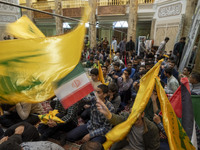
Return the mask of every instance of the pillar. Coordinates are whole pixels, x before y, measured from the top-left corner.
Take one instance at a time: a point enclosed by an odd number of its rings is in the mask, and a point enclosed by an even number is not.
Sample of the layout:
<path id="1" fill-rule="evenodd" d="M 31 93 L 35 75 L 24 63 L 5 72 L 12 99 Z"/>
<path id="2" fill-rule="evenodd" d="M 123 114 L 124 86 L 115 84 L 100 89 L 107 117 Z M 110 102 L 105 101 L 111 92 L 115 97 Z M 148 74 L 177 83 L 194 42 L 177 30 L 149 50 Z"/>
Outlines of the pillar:
<path id="1" fill-rule="evenodd" d="M 132 36 L 132 39 L 135 43 L 136 41 L 136 30 L 137 22 L 137 18 L 138 14 L 137 16 L 138 6 L 138 0 L 131 0 L 129 6 L 129 11 L 128 26 L 128 34 L 127 32 L 128 37 L 127 38 L 129 42 L 130 36 Z"/>
<path id="2" fill-rule="evenodd" d="M 90 25 L 89 26 L 89 33 L 90 47 L 91 49 L 95 47 L 96 47 L 96 37 L 97 33 L 96 28 L 96 12 L 97 4 L 97 0 L 89 0 L 89 4 L 91 8 L 91 13 L 89 21 Z"/>
<path id="3" fill-rule="evenodd" d="M 192 18 L 195 12 L 195 10 L 198 0 L 187 0 L 185 17 L 183 29 L 182 35 L 183 37 L 187 37 L 189 33 L 192 21 Z"/>
<path id="4" fill-rule="evenodd" d="M 154 36 L 155 26 L 156 19 L 152 19 L 151 25 L 151 29 L 150 38 L 152 40 L 154 40 Z"/>
<path id="5" fill-rule="evenodd" d="M 63 34 L 63 22 L 62 18 L 58 17 L 55 17 L 56 25 L 56 34 L 58 35 Z M 63 15 L 62 6 L 62 0 L 55 0 L 55 12 L 56 14 Z"/>
<path id="6" fill-rule="evenodd" d="M 27 10 L 27 15 L 29 18 L 29 19 L 33 21 L 33 12 L 31 10 Z M 31 8 L 32 6 L 32 0 L 26 0 L 26 6 Z"/>

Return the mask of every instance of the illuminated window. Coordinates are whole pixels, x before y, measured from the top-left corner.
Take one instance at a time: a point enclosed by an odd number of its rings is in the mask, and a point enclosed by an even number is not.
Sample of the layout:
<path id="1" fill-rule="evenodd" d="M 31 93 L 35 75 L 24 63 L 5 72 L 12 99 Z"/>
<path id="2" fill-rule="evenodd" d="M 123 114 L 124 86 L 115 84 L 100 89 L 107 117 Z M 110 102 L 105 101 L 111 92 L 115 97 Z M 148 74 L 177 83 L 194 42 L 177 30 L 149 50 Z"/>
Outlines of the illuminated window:
<path id="1" fill-rule="evenodd" d="M 86 24 L 85 22 L 85 27 L 88 28 L 89 28 L 89 22 L 87 22 Z M 96 24 L 96 28 L 99 28 L 99 22 L 97 20 Z"/>
<path id="2" fill-rule="evenodd" d="M 66 29 L 71 29 L 71 26 L 66 22 L 63 23 L 63 28 Z"/>
<path id="3" fill-rule="evenodd" d="M 126 21 L 116 21 L 118 22 L 113 22 L 113 27 L 116 28 L 128 28 L 128 22 Z"/>

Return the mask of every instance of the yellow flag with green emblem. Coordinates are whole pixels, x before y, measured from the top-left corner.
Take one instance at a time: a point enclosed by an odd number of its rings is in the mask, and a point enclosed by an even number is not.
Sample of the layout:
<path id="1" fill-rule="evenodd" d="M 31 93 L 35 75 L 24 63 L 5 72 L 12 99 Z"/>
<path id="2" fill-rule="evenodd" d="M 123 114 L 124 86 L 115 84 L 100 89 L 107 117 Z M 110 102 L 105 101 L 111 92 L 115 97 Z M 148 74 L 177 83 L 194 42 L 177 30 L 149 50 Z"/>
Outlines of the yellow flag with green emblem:
<path id="1" fill-rule="evenodd" d="M 45 37 L 45 36 L 35 25 L 27 16 L 23 16 L 15 22 L 14 23 L 10 23 L 7 27 L 6 29 L 8 33 L 16 37 L 17 38 L 24 39 L 37 38 L 41 37 Z"/>
<path id="2" fill-rule="evenodd" d="M 103 144 L 105 150 L 108 150 L 111 146 L 114 143 L 124 139 L 126 137 L 130 130 L 132 126 L 135 122 L 139 116 L 144 110 L 149 100 L 155 85 L 155 79 L 158 75 L 160 68 L 161 64 L 163 60 L 160 60 L 152 69 L 148 71 L 146 75 L 141 78 L 140 83 L 140 87 L 135 100 L 134 104 L 132 108 L 132 111 L 127 120 L 120 124 L 114 127 L 111 131 L 106 134 L 106 137 L 107 141 Z"/>
<path id="3" fill-rule="evenodd" d="M 163 119 L 163 125 L 168 138 L 168 142 L 170 147 L 170 150 L 195 150 L 195 148 L 192 144 L 189 138 L 184 130 L 173 109 L 161 84 L 158 78 L 156 78 L 156 87 L 158 96 L 160 103 Z"/>
<path id="4" fill-rule="evenodd" d="M 65 123 L 65 121 L 61 120 L 59 117 L 55 116 L 59 113 L 58 110 L 52 110 L 54 111 L 49 111 L 49 113 L 47 114 L 42 115 L 38 115 L 38 116 L 41 121 L 41 123 L 46 124 L 47 124 L 49 120 L 52 120 L 56 122 L 57 123 Z"/>
<path id="5" fill-rule="evenodd" d="M 44 101 L 50 98 L 55 95 L 53 90 L 52 83 L 54 81 L 56 81 L 62 78 L 72 71 L 79 62 L 80 61 L 81 53 L 83 48 L 85 32 L 85 24 L 88 20 L 88 16 L 90 15 L 90 9 L 89 7 L 85 9 L 84 15 L 81 22 L 76 29 L 64 35 L 52 37 L 44 37 L 28 39 L 22 39 L 2 41 L 0 43 L 1 50 L 0 53 L 1 57 L 0 58 L 0 103 L 5 103 L 14 104 L 19 102 L 23 102 L 36 103 Z M 18 30 L 17 25 L 15 30 Z"/>

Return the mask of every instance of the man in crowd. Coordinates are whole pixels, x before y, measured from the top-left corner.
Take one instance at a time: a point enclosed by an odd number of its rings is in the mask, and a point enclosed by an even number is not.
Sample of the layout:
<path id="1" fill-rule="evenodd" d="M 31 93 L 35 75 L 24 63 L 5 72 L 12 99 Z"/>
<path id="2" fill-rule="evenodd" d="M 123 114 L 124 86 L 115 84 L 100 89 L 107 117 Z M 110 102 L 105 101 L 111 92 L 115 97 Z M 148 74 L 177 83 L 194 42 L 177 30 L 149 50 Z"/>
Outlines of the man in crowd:
<path id="1" fill-rule="evenodd" d="M 189 78 L 190 84 L 190 86 L 191 94 L 196 95 L 200 95 L 200 74 L 196 72 L 192 72 L 194 73 L 191 73 Z"/>
<path id="2" fill-rule="evenodd" d="M 124 105 L 128 104 L 131 97 L 131 86 L 133 82 L 133 81 L 129 76 L 131 75 L 131 71 L 130 69 L 126 69 L 125 71 L 124 69 L 123 75 L 120 77 L 118 77 L 117 82 L 117 84 L 119 88 L 119 93 L 121 97 L 121 99 L 123 103 L 123 105 Z"/>
<path id="3" fill-rule="evenodd" d="M 112 39 L 112 43 L 111 47 L 114 51 L 116 54 L 117 50 L 117 41 L 115 36 L 113 36 Z"/>
<path id="4" fill-rule="evenodd" d="M 103 78 L 104 76 L 105 83 L 109 83 L 109 85 L 112 81 L 112 79 L 109 75 L 108 77 L 108 68 L 105 66 L 100 67 L 102 68 Z"/>
<path id="5" fill-rule="evenodd" d="M 157 55 L 161 55 L 161 57 L 164 53 L 166 44 L 169 40 L 169 37 L 166 37 L 164 41 L 161 42 L 159 47 L 156 53 Z"/>
<path id="6" fill-rule="evenodd" d="M 107 37 L 106 36 L 102 43 L 102 46 L 104 50 L 107 50 L 107 48 L 109 44 L 108 39 L 107 41 Z"/>
<path id="7" fill-rule="evenodd" d="M 144 117 L 144 113 L 145 112 L 141 113 L 132 127 L 126 138 L 119 142 L 114 144 L 111 148 L 111 150 L 132 150 L 132 149 L 136 150 L 143 149 L 154 150 L 158 150 L 160 145 L 159 131 L 155 124 Z M 105 104 L 104 104 L 100 101 L 98 101 L 96 105 L 97 105 L 97 109 L 107 118 L 112 125 L 116 125 L 121 123 L 125 121 L 128 118 L 129 114 L 128 112 L 124 112 L 120 115 L 118 115 L 111 113 L 108 109 Z"/>
<path id="8" fill-rule="evenodd" d="M 129 56 L 133 56 L 131 55 L 135 56 L 135 44 L 132 40 L 132 36 L 130 36 L 130 40 L 131 41 L 127 42 L 126 47 L 126 51 L 128 52 Z"/>
<path id="9" fill-rule="evenodd" d="M 139 53 L 140 51 L 140 55 L 143 59 L 144 58 L 146 50 L 146 47 L 144 41 L 145 43 L 145 39 L 143 37 L 141 40 L 140 46 L 140 50 Z"/>
<path id="10" fill-rule="evenodd" d="M 131 70 L 131 73 L 130 78 L 132 79 L 135 73 L 135 69 L 133 68 L 132 67 L 132 62 L 130 60 L 127 64 L 127 67 L 123 69 L 122 68 L 122 72 L 125 72 L 123 71 L 127 69 Z"/>
<path id="11" fill-rule="evenodd" d="M 172 94 L 176 91 L 179 86 L 179 82 L 178 81 L 172 74 L 172 69 L 171 68 L 168 68 L 164 69 L 164 74 L 167 78 L 167 85 L 165 89 L 165 92 L 168 94 Z"/>
<path id="12" fill-rule="evenodd" d="M 73 105 L 67 109 L 64 109 L 62 105 L 56 96 L 56 101 L 55 110 L 58 110 L 59 113 L 56 116 L 60 118 L 62 120 L 66 122 L 64 123 L 56 123 L 55 121 L 51 120 L 48 121 L 47 125 L 45 124 L 40 124 L 38 128 L 38 132 L 39 131 L 41 135 L 41 139 L 45 141 L 46 140 L 51 137 L 56 138 L 60 138 L 54 136 L 57 135 L 59 131 L 62 131 L 67 132 L 73 129 L 77 126 L 78 122 L 78 115 L 77 117 L 78 111 L 78 103 L 77 103 Z"/>
<path id="13" fill-rule="evenodd" d="M 140 65 L 139 70 L 138 72 L 134 74 L 133 78 L 133 82 L 135 82 L 135 81 L 140 79 L 140 72 L 145 71 L 146 70 L 146 66 L 144 65 Z"/>
<path id="14" fill-rule="evenodd" d="M 171 68 L 172 70 L 172 74 L 178 81 L 179 79 L 179 74 L 177 70 L 176 71 L 175 66 L 176 62 L 174 60 L 170 60 L 168 63 L 168 65 L 166 65 L 166 68 Z M 161 73 L 161 77 L 160 77 L 163 82 L 167 84 L 167 78 L 164 73 L 164 68 Z"/>
<path id="15" fill-rule="evenodd" d="M 9 127 L 15 124 L 20 122 L 25 121 L 33 125 L 35 125 L 40 121 L 37 115 L 41 114 L 43 110 L 43 109 L 40 103 L 33 104 L 29 103 L 21 102 L 22 103 L 18 103 L 10 108 L 9 110 L 9 114 L 5 114 L 2 116 L 0 116 L 0 124 L 3 126 L 8 128 Z"/>
<path id="16" fill-rule="evenodd" d="M 189 78 L 190 75 L 192 71 L 192 68 L 188 67 L 185 67 L 183 70 L 182 75 L 181 73 L 180 77 L 185 77 Z"/>
<path id="17" fill-rule="evenodd" d="M 72 130 L 66 134 L 66 140 L 72 142 L 77 141 L 82 139 L 82 141 L 86 142 L 90 140 L 93 141 L 98 142 L 103 144 L 106 140 L 105 135 L 111 128 L 112 127 L 105 116 L 99 112 L 97 108 L 96 103 L 97 100 L 100 101 L 105 104 L 109 111 L 114 112 L 114 108 L 112 104 L 106 99 L 108 92 L 108 87 L 105 85 L 102 84 L 97 87 L 96 94 L 97 97 L 92 100 L 91 111 L 90 119 L 87 123 L 87 124 L 82 125 Z"/>
<path id="18" fill-rule="evenodd" d="M 126 37 L 124 37 L 124 38 L 119 44 L 120 53 L 123 59 L 125 57 L 126 53 Z"/>
<path id="19" fill-rule="evenodd" d="M 122 72 L 120 68 L 120 63 L 119 62 L 115 62 L 114 65 L 114 70 L 111 72 L 110 76 L 112 77 L 115 82 L 116 82 L 118 77 L 121 77 L 122 73 Z"/>
<path id="20" fill-rule="evenodd" d="M 178 42 L 174 45 L 173 54 L 176 58 L 176 62 L 178 68 L 179 66 L 182 55 L 185 44 L 186 37 L 182 37 L 179 42 Z"/>

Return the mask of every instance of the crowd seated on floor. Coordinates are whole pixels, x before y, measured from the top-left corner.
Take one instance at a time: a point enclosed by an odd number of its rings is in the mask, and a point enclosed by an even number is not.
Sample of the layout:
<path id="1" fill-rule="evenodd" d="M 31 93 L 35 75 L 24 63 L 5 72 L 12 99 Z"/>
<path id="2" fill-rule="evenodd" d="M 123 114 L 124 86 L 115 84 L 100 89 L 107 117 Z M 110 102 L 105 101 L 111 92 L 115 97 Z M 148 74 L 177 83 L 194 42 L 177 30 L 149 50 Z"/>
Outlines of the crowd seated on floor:
<path id="1" fill-rule="evenodd" d="M 200 74 L 192 71 L 191 67 L 185 67 L 183 72 L 178 72 L 177 67 L 180 62 L 173 54 L 166 54 L 163 42 L 158 49 L 147 49 L 142 42 L 141 49 L 139 56 L 135 49 L 135 45 L 133 41 L 121 41 L 119 47 L 110 50 L 109 45 L 104 42 L 98 45 L 97 48 L 89 49 L 88 41 L 85 47 L 82 56 L 81 62 L 85 68 L 90 77 L 91 82 L 95 90 L 67 109 L 64 108 L 56 96 L 49 100 L 42 103 L 33 104 L 25 103 L 18 103 L 15 105 L 1 104 L 3 112 L 0 117 L 0 150 L 20 149 L 29 150 L 43 149 L 48 150 L 52 149 L 59 150 L 63 150 L 67 144 L 74 143 L 80 146 L 80 150 L 104 150 L 102 145 L 106 140 L 105 135 L 115 126 L 121 123 L 127 119 L 130 113 L 140 86 L 140 80 L 159 60 L 164 59 L 160 69 L 159 75 L 166 94 L 174 94 L 180 85 L 180 79 L 183 77 L 188 77 L 190 84 L 191 95 L 200 95 Z M 153 90 L 149 101 L 144 111 L 140 115 L 132 127 L 126 138 L 112 145 L 111 150 L 130 150 L 134 149 L 141 150 L 169 150 L 169 145 L 160 114 L 160 105 L 156 90 Z M 60 123 L 50 120 L 45 124 L 40 122 L 38 115 L 47 113 L 51 110 L 58 110 L 59 114 L 55 115 L 66 123 Z M 99 80 L 98 60 L 102 69 L 104 80 L 108 85 L 102 84 Z M 165 38 L 165 45 L 170 38 Z M 116 42 L 114 36 L 112 43 Z M 198 133 L 200 129 L 197 127 Z M 199 133 L 197 136 L 199 141 Z"/>

